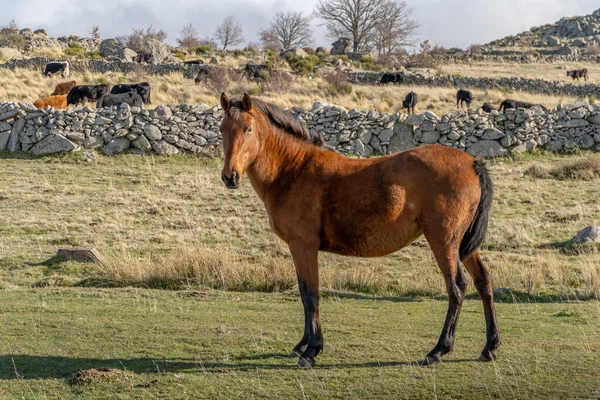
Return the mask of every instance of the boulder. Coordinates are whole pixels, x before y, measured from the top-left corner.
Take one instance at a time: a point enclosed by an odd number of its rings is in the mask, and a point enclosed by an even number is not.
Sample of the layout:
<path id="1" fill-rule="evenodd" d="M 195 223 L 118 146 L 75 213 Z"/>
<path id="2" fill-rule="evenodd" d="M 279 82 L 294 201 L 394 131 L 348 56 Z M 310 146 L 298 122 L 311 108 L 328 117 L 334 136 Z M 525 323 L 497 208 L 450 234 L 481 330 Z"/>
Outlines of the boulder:
<path id="1" fill-rule="evenodd" d="M 490 128 L 485 131 L 482 137 L 482 139 L 487 140 L 492 140 L 501 138 L 505 136 L 505 134 L 501 131 L 495 128 Z"/>
<path id="2" fill-rule="evenodd" d="M 92 248 L 72 248 L 68 249 L 59 249 L 57 252 L 57 257 L 69 261 L 73 261 L 83 263 L 103 263 L 104 261 L 101 255 L 96 249 Z"/>
<path id="3" fill-rule="evenodd" d="M 69 140 L 65 137 L 59 134 L 51 134 L 42 139 L 31 148 L 30 152 L 35 155 L 42 155 L 58 153 L 69 152 L 78 149 L 77 145 Z"/>
<path id="4" fill-rule="evenodd" d="M 289 54 L 291 54 L 300 57 L 304 57 L 309 56 L 307 52 L 300 48 L 291 48 L 285 50 L 280 53 L 280 58 L 284 58 Z"/>
<path id="5" fill-rule="evenodd" d="M 352 39 L 346 37 L 342 37 L 332 43 L 331 55 L 340 55 L 345 54 L 351 51 L 352 49 Z"/>
<path id="6" fill-rule="evenodd" d="M 0 151 L 2 151 L 6 150 L 8 143 L 10 135 L 10 132 L 8 131 L 4 132 L 0 132 Z"/>
<path id="7" fill-rule="evenodd" d="M 508 154 L 507 149 L 503 148 L 497 141 L 493 140 L 480 140 L 469 147 L 467 150 L 468 153 L 476 157 L 485 157 L 483 158 L 502 156 Z"/>
<path id="8" fill-rule="evenodd" d="M 102 153 L 108 156 L 111 156 L 122 152 L 130 147 L 131 142 L 125 137 L 119 137 L 112 140 L 101 149 Z"/>
<path id="9" fill-rule="evenodd" d="M 600 243 L 600 227 L 596 226 L 588 226 L 579 232 L 572 240 L 575 244 L 596 243 Z"/>
<path id="10" fill-rule="evenodd" d="M 14 153 L 16 151 L 20 150 L 20 146 L 19 137 L 25 126 L 26 121 L 23 117 L 15 122 L 11 131 L 9 139 L 7 145 L 7 149 L 10 153 Z"/>
<path id="11" fill-rule="evenodd" d="M 560 46 L 561 42 L 559 38 L 557 37 L 552 36 L 548 38 L 547 41 L 548 46 L 555 47 Z"/>
<path id="12" fill-rule="evenodd" d="M 161 63 L 170 57 L 171 54 L 168 46 L 162 42 L 156 39 L 152 38 L 146 38 L 141 45 L 141 48 L 135 49 L 139 52 L 152 54 L 155 63 Z"/>
<path id="13" fill-rule="evenodd" d="M 390 140 L 388 147 L 388 153 L 392 154 L 411 149 L 417 146 L 415 142 L 414 143 L 412 128 L 405 124 L 397 123 L 394 128 L 394 134 Z"/>
<path id="14" fill-rule="evenodd" d="M 162 134 L 159 128 L 156 126 L 152 124 L 146 124 L 144 127 L 144 133 L 146 137 L 150 140 L 154 141 L 163 139 L 162 138 Z"/>
<path id="15" fill-rule="evenodd" d="M 179 151 L 176 147 L 163 140 L 160 141 L 152 143 L 152 149 L 160 156 L 169 156 L 176 155 L 180 152 Z"/>
<path id="16" fill-rule="evenodd" d="M 20 58 L 23 56 L 21 52 L 19 50 L 8 47 L 0 47 L 0 57 L 9 58 Z"/>
<path id="17" fill-rule="evenodd" d="M 404 122 L 406 125 L 419 126 L 424 122 L 426 118 L 425 115 L 419 114 L 413 114 L 408 116 L 406 120 Z"/>
<path id="18" fill-rule="evenodd" d="M 600 125 L 600 114 L 597 114 L 599 115 L 592 116 L 587 119 L 587 121 L 591 124 Z"/>
<path id="19" fill-rule="evenodd" d="M 100 44 L 100 55 L 104 58 L 114 57 L 119 59 L 124 58 L 124 51 L 126 48 L 126 44 L 118 39 L 104 39 Z"/>
<path id="20" fill-rule="evenodd" d="M 44 29 L 38 29 L 33 32 L 33 33 L 38 35 L 45 36 L 47 37 L 48 35 L 46 30 Z"/>

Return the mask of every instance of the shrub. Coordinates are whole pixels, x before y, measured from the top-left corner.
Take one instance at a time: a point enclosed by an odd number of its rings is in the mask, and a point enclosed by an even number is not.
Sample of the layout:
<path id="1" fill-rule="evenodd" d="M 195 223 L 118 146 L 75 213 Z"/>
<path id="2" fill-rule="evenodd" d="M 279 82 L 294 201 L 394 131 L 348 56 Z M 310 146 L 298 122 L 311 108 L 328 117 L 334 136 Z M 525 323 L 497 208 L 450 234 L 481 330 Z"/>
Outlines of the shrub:
<path id="1" fill-rule="evenodd" d="M 478 55 L 482 54 L 483 50 L 483 46 L 482 46 L 478 44 L 474 44 L 468 47 L 469 54 Z"/>
<path id="2" fill-rule="evenodd" d="M 291 53 L 288 53 L 285 58 L 291 69 L 296 73 L 300 75 L 309 75 L 313 73 L 313 69 L 318 62 L 319 58 L 313 55 L 312 56 L 302 57 L 297 56 Z"/>
<path id="3" fill-rule="evenodd" d="M 67 56 L 73 57 L 84 58 L 86 55 L 85 49 L 83 48 L 81 44 L 77 43 L 72 43 L 68 48 L 64 50 L 64 54 Z"/>
<path id="4" fill-rule="evenodd" d="M 246 56 L 246 52 L 244 50 L 236 49 L 234 50 L 233 51 L 233 55 L 237 58 L 243 57 Z"/>
<path id="5" fill-rule="evenodd" d="M 453 55 L 458 54 L 463 52 L 463 50 L 459 48 L 454 47 L 447 50 L 447 52 L 448 55 Z"/>
<path id="6" fill-rule="evenodd" d="M 266 78 L 263 84 L 263 88 L 267 91 L 273 92 L 279 95 L 281 95 L 288 92 L 293 82 L 293 78 L 286 71 L 273 70 L 270 74 L 268 73 Z"/>
<path id="7" fill-rule="evenodd" d="M 315 55 L 315 49 L 309 47 L 305 47 L 301 49 L 303 50 L 309 55 Z"/>
<path id="8" fill-rule="evenodd" d="M 540 178 L 544 179 L 551 178 L 559 180 L 591 180 L 600 178 L 600 154 L 595 154 L 589 157 L 581 159 L 565 161 L 561 162 L 554 166 L 544 166 L 535 164 L 525 171 L 525 175 L 536 178 Z"/>
<path id="9" fill-rule="evenodd" d="M 182 61 L 186 61 L 186 55 L 182 52 L 178 51 L 174 53 L 174 56 L 182 60 Z"/>
<path id="10" fill-rule="evenodd" d="M 328 88 L 327 86 L 326 91 L 330 94 L 337 94 L 339 93 L 348 94 L 352 93 L 352 85 L 349 83 L 348 78 L 349 76 L 347 71 L 338 68 L 334 71 L 329 73 L 324 74 L 323 77 L 324 80 L 329 83 Z"/>
<path id="11" fill-rule="evenodd" d="M 205 79 L 206 84 L 209 88 L 217 93 L 220 93 L 228 91 L 228 89 L 241 84 L 241 77 L 235 70 L 223 67 L 214 67 L 209 69 Z"/>
<path id="12" fill-rule="evenodd" d="M 589 55 L 600 55 L 600 46 L 596 45 L 590 45 L 592 46 L 588 46 L 585 52 Z"/>
<path id="13" fill-rule="evenodd" d="M 213 52 L 214 50 L 212 46 L 208 45 L 201 45 L 196 47 L 192 50 L 194 51 L 196 55 L 209 54 Z"/>
<path id="14" fill-rule="evenodd" d="M 96 80 L 98 84 L 109 84 L 109 81 L 107 77 L 105 76 L 101 76 Z"/>
<path id="15" fill-rule="evenodd" d="M 410 56 L 407 66 L 415 68 L 438 68 L 439 64 L 439 60 L 431 54 L 432 47 L 428 40 L 426 40 L 420 44 L 420 51 Z"/>

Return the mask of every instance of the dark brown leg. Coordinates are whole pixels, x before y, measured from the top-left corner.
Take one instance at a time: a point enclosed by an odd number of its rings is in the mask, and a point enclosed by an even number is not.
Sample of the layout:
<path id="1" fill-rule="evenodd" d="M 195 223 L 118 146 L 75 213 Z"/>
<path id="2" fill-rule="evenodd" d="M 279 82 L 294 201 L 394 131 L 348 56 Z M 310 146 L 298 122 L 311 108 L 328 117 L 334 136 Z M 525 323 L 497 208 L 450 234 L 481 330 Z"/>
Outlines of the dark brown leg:
<path id="1" fill-rule="evenodd" d="M 289 244 L 289 246 L 297 272 L 299 289 L 304 307 L 305 317 L 305 329 L 304 336 L 300 343 L 294 348 L 294 352 L 301 352 L 298 364 L 301 367 L 310 367 L 314 365 L 316 356 L 322 351 L 324 343 L 320 322 L 319 307 L 319 291 L 318 262 L 318 246 L 313 246 L 302 243 L 295 242 Z"/>
<path id="2" fill-rule="evenodd" d="M 455 336 L 455 332 L 467 285 L 467 282 L 460 266 L 458 265 L 457 256 L 443 262 L 437 261 L 440 267 L 444 276 L 446 283 L 449 300 L 449 305 L 443 329 L 438 342 L 434 348 L 425 358 L 422 362 L 422 365 L 428 365 L 440 362 L 442 361 L 441 357 L 449 352 L 453 349 Z"/>
<path id="3" fill-rule="evenodd" d="M 492 361 L 496 359 L 496 349 L 500 346 L 501 342 L 497 324 L 493 296 L 493 291 L 491 283 L 491 276 L 483 264 L 477 250 L 473 254 L 463 261 L 464 264 L 474 281 L 474 284 L 483 302 L 486 324 L 486 344 L 479 358 L 479 361 Z"/>

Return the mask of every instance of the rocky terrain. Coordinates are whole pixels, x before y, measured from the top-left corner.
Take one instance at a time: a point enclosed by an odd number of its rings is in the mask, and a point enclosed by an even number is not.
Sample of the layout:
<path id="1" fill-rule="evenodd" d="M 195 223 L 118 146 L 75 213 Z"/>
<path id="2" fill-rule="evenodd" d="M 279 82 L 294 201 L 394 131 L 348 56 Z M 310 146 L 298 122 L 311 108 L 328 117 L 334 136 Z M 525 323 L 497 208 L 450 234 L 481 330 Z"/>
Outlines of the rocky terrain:
<path id="1" fill-rule="evenodd" d="M 590 46 L 600 46 L 600 8 L 590 15 L 564 18 L 553 24 L 549 24 L 533 28 L 525 32 L 493 41 L 484 46 L 488 49 L 494 48 L 517 47 L 539 47 L 537 48 L 549 47 L 556 48 L 559 54 L 568 54 L 572 51 L 564 48 L 565 46 L 583 49 Z"/>
<path id="2" fill-rule="evenodd" d="M 292 107 L 293 114 L 306 122 L 312 134 L 322 133 L 329 146 L 344 154 L 367 156 L 374 154 L 391 154 L 420 145 L 437 143 L 466 151 L 474 155 L 489 157 L 530 151 L 540 148 L 558 152 L 579 149 L 594 149 L 600 152 L 600 105 L 589 105 L 584 100 L 549 111 L 536 108 L 525 110 L 507 110 L 506 114 L 472 111 L 439 117 L 428 110 L 424 115 L 388 114 L 375 111 L 347 110 L 342 107 L 315 102 L 310 111 Z M 222 143 L 219 128 L 222 112 L 219 106 L 211 107 L 204 105 L 191 106 L 186 104 L 162 106 L 147 111 L 123 104 L 120 108 L 96 109 L 82 106 L 67 110 L 38 110 L 28 103 L 2 103 L 0 107 L 0 151 L 23 151 L 38 155 L 75 151 L 81 149 L 97 149 L 108 156 L 127 151 L 137 154 L 155 153 L 159 155 L 192 154 L 214 154 Z"/>

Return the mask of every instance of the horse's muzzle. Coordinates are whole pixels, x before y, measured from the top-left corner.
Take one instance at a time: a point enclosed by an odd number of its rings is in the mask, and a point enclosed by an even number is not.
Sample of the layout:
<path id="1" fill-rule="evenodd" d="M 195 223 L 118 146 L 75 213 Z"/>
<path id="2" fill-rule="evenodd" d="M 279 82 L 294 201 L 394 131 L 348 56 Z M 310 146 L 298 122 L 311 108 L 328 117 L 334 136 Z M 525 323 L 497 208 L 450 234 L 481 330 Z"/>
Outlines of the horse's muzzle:
<path id="1" fill-rule="evenodd" d="M 239 186 L 239 174 L 235 171 L 233 171 L 231 178 L 228 178 L 224 172 L 222 172 L 222 177 L 221 175 L 222 180 L 227 188 L 230 189 L 237 189 Z"/>

